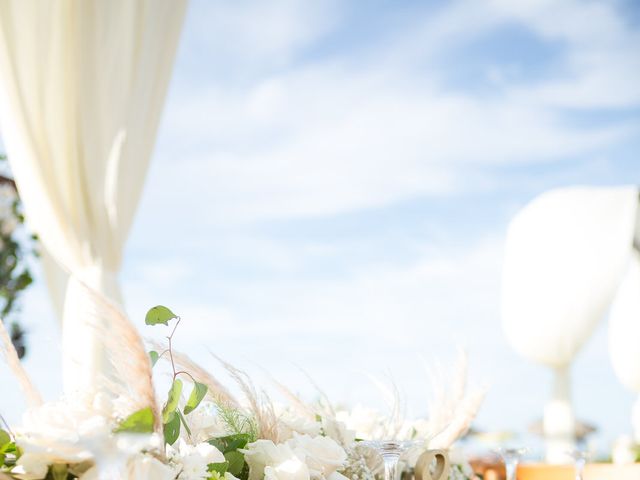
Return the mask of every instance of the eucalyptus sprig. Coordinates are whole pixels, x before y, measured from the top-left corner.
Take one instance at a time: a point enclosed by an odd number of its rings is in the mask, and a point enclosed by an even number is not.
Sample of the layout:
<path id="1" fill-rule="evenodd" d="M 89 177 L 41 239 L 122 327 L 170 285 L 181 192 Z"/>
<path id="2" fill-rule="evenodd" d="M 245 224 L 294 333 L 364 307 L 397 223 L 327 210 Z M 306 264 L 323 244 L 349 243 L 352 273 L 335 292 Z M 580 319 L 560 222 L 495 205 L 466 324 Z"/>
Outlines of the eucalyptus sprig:
<path id="1" fill-rule="evenodd" d="M 153 351 L 149 352 L 150 360 L 153 366 L 164 355 L 168 354 L 172 370 L 172 379 L 167 398 L 162 410 L 162 416 L 164 439 L 167 444 L 172 445 L 179 437 L 181 425 L 185 428 L 187 434 L 192 435 L 184 416 L 193 412 L 199 405 L 207 393 L 208 387 L 198 381 L 189 373 L 183 370 L 177 370 L 174 362 L 172 341 L 181 319 L 168 308 L 159 304 L 148 311 L 145 318 L 145 323 L 152 326 L 159 325 L 169 326 L 169 321 L 176 320 L 171 333 L 167 336 L 168 348 L 160 353 Z M 179 376 L 188 376 L 194 385 L 183 411 L 178 408 L 183 389 L 183 383 Z"/>

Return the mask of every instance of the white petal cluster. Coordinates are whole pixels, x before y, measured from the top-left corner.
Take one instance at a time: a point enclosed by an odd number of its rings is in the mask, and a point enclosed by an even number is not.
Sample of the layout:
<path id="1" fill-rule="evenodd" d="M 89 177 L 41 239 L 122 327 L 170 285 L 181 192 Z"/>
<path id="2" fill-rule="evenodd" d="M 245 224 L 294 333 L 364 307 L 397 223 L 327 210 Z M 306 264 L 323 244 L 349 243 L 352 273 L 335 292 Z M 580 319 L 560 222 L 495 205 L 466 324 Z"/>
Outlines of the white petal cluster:
<path id="1" fill-rule="evenodd" d="M 22 428 L 17 429 L 16 442 L 23 452 L 12 472 L 17 478 L 25 480 L 37 480 L 45 478 L 50 464 L 65 464 L 78 465 L 80 478 L 90 480 L 96 471 L 110 471 L 121 474 L 127 470 L 130 459 L 143 451 L 161 446 L 161 439 L 154 435 L 140 434 L 113 434 L 114 420 L 118 415 L 118 405 L 107 396 L 102 394 L 86 394 L 44 404 L 40 407 L 28 410 L 24 415 Z"/>
<path id="2" fill-rule="evenodd" d="M 177 479 L 182 480 L 195 480 L 208 479 L 211 475 L 208 471 L 209 464 L 214 463 L 221 463 L 225 461 L 224 455 L 215 447 L 206 442 L 199 443 L 195 445 L 190 445 L 181 438 L 178 441 L 177 447 L 170 448 L 169 453 L 169 457 L 179 472 Z"/>
<path id="3" fill-rule="evenodd" d="M 259 440 L 249 445 L 245 451 L 245 457 L 250 469 L 249 480 L 309 480 L 340 480 L 346 478 L 337 472 L 343 467 L 347 457 L 345 450 L 332 439 L 328 437 L 294 433 L 292 438 L 283 443 L 276 444 L 268 440 Z"/>

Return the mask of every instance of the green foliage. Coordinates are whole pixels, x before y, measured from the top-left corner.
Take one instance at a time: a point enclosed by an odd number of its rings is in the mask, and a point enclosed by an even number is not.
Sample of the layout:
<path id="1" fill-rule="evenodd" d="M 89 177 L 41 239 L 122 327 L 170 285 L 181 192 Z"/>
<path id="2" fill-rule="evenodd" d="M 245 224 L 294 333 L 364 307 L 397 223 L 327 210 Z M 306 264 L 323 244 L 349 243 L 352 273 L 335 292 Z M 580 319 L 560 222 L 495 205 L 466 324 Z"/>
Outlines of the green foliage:
<path id="1" fill-rule="evenodd" d="M 255 440 L 249 434 L 241 433 L 220 437 L 215 437 L 208 440 L 208 443 L 220 450 L 223 454 L 229 452 L 245 448 L 247 444 Z"/>
<path id="2" fill-rule="evenodd" d="M 152 350 L 152 351 L 149 352 L 149 355 L 152 368 L 156 364 L 159 358 L 159 356 L 158 352 Z"/>
<path id="3" fill-rule="evenodd" d="M 20 454 L 16 446 L 9 433 L 3 430 L 0 430 L 0 468 L 4 467 L 9 468 L 14 465 L 16 460 Z"/>
<path id="4" fill-rule="evenodd" d="M 228 471 L 229 463 L 230 462 L 224 461 L 226 462 L 216 463 L 212 463 L 208 465 L 208 472 L 211 473 L 217 474 L 221 477 L 224 477 L 225 473 Z"/>
<path id="5" fill-rule="evenodd" d="M 198 382 L 194 382 L 194 386 L 191 392 L 190 396 L 184 409 L 184 414 L 186 415 L 190 413 L 196 409 L 206 394 L 208 389 L 206 385 Z"/>
<path id="6" fill-rule="evenodd" d="M 0 187 L 3 193 L 0 197 L 0 207 L 5 212 L 0 221 L 0 317 L 5 321 L 10 321 L 8 329 L 13 343 L 20 359 L 26 354 L 25 331 L 15 318 L 20 306 L 19 301 L 22 292 L 32 284 L 33 279 L 29 269 L 29 259 L 37 256 L 35 237 L 27 234 L 24 228 L 24 217 L 22 211 L 22 206 L 13 181 L 8 175 L 8 164 L 5 156 L 0 154 Z"/>
<path id="7" fill-rule="evenodd" d="M 191 436 L 191 431 L 183 415 L 180 411 L 179 409 L 175 411 L 178 415 L 182 423 L 182 424 L 187 432 L 188 435 Z"/>
<path id="8" fill-rule="evenodd" d="M 218 415 L 228 430 L 234 434 L 247 434 L 249 438 L 248 444 L 258 439 L 258 428 L 257 423 L 253 417 L 237 409 L 221 403 L 216 405 Z"/>
<path id="9" fill-rule="evenodd" d="M 114 431 L 117 433 L 123 432 L 134 433 L 153 433 L 154 429 L 154 417 L 151 407 L 147 407 L 135 412 L 122 421 Z"/>
<path id="10" fill-rule="evenodd" d="M 215 471 L 221 474 L 228 472 L 241 479 L 247 479 L 249 470 L 243 454 L 240 450 L 245 448 L 247 444 L 256 440 L 250 434 L 244 433 L 239 433 L 221 437 L 209 438 L 208 443 L 214 446 L 223 453 L 226 461 L 218 464 L 210 464 L 216 466 Z"/>
<path id="11" fill-rule="evenodd" d="M 5 430 L 0 430 L 0 451 L 4 451 L 3 450 L 4 447 L 11 443 L 11 437 L 8 432 L 4 431 Z"/>
<path id="12" fill-rule="evenodd" d="M 228 464 L 227 471 L 235 476 L 240 476 L 245 467 L 245 461 L 244 456 L 241 452 L 237 451 L 231 451 L 223 454 Z"/>
<path id="13" fill-rule="evenodd" d="M 168 393 L 167 401 L 163 409 L 163 422 L 166 423 L 168 422 L 170 415 L 174 413 L 178 406 L 182 390 L 183 384 L 180 379 L 175 378 Z"/>
<path id="14" fill-rule="evenodd" d="M 170 445 L 173 445 L 179 436 L 181 423 L 180 418 L 177 412 L 172 411 L 169 416 L 168 421 L 164 423 L 163 430 L 165 442 Z"/>
<path id="15" fill-rule="evenodd" d="M 168 322 L 173 319 L 178 317 L 170 309 L 164 306 L 159 305 L 151 308 L 147 313 L 145 319 L 145 324 L 150 325 L 164 324 L 168 326 Z"/>

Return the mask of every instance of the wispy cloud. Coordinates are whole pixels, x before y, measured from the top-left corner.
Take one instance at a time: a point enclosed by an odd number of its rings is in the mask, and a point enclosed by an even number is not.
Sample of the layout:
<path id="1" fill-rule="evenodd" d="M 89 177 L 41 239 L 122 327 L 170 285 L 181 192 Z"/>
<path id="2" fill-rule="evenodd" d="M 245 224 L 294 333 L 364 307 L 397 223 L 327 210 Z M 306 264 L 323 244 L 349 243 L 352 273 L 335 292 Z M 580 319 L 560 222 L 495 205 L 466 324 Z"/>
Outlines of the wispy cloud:
<path id="1" fill-rule="evenodd" d="M 560 8 L 543 3 L 495 3 L 482 7 L 472 2 L 456 2 L 435 12 L 423 11 L 406 21 L 410 28 L 381 33 L 388 45 L 357 46 L 350 56 L 348 42 L 341 51 L 283 63 L 281 68 L 255 72 L 243 82 L 217 80 L 216 68 L 209 68 L 212 76 L 196 85 L 176 86 L 167 114 L 164 131 L 169 152 L 159 154 L 165 178 L 187 180 L 208 204 L 214 222 L 328 215 L 384 205 L 419 196 L 448 195 L 474 190 L 484 166 L 562 161 L 624 140 L 640 131 L 637 118 L 592 125 L 577 124 L 565 107 L 631 107 L 640 99 L 638 81 L 639 61 L 632 46 L 638 44 L 638 33 L 626 27 L 615 10 L 605 4 L 583 9 L 581 5 L 567 4 Z M 494 27 L 513 23 L 536 34 L 541 40 L 559 39 L 564 53 L 556 73 L 533 83 L 503 82 L 489 94 L 473 90 L 474 78 L 469 78 L 467 91 L 447 89 L 444 72 L 466 58 L 451 58 L 449 66 L 430 60 L 436 51 L 440 59 L 452 45 L 470 44 Z M 303 39 L 285 28 L 287 48 L 278 43 L 255 44 L 251 25 L 265 13 L 256 7 L 230 16 L 243 19 L 249 37 L 238 62 L 221 63 L 232 69 L 245 58 L 259 57 L 262 48 L 291 51 L 324 38 L 341 19 L 334 6 Z M 282 16 L 276 23 L 307 25 L 310 20 L 306 11 L 298 5 L 276 5 L 266 17 Z M 176 163 L 173 159 L 177 145 L 189 152 L 188 158 Z M 208 41 L 221 41 L 217 35 Z"/>

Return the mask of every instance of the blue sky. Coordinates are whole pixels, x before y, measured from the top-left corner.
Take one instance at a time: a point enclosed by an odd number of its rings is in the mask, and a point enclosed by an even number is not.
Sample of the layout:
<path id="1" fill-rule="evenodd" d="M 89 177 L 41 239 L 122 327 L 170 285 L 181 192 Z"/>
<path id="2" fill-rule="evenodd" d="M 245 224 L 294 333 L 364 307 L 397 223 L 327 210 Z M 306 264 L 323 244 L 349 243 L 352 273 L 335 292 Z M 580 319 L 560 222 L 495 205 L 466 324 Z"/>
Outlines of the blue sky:
<path id="1" fill-rule="evenodd" d="M 634 2 L 550 1 L 355 2 L 278 0 L 273 2 L 191 2 L 152 166 L 126 254 L 123 280 L 128 310 L 140 324 L 147 308 L 163 302 L 184 317 L 177 345 L 211 368 L 217 368 L 207 348 L 261 377 L 271 375 L 312 397 L 313 390 L 299 369 L 305 369 L 335 400 L 381 404 L 364 371 L 394 377 L 413 414 L 424 413 L 427 386 L 421 360 L 451 362 L 460 344 L 470 353 L 472 382 L 492 387 L 477 426 L 521 430 L 540 414 L 548 394 L 550 374 L 513 354 L 501 333 L 499 313 L 500 276 L 505 228 L 515 212 L 537 194 L 556 186 L 640 184 L 640 134 L 640 9 Z M 614 378 L 606 348 L 605 321 L 577 358 L 574 374 L 577 415 L 602 427 L 601 448 L 613 437 L 628 430 L 627 418 L 633 398 Z M 24 311 L 35 352 L 26 365 L 50 397 L 57 393 L 57 328 L 41 282 L 29 292 Z M 17 418 L 19 395 L 8 403 L 9 416 Z"/>

